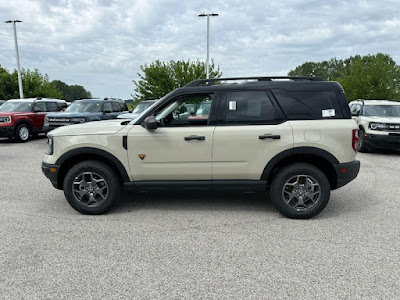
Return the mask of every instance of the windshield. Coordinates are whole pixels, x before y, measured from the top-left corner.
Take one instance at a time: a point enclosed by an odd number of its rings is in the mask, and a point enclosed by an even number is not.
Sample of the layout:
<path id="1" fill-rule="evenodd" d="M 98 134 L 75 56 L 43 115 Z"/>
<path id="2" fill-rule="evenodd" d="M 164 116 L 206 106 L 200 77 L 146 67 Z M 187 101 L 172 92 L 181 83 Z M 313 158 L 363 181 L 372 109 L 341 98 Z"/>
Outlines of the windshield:
<path id="1" fill-rule="evenodd" d="M 32 110 L 32 103 L 28 102 L 15 102 L 7 101 L 7 102 L 0 106 L 0 112 L 28 112 Z"/>
<path id="2" fill-rule="evenodd" d="M 153 102 L 140 102 L 135 108 L 132 112 L 132 113 L 137 114 L 139 114 L 143 112 L 152 105 L 155 103 Z"/>
<path id="3" fill-rule="evenodd" d="M 365 105 L 364 108 L 364 116 L 369 116 L 388 117 L 400 117 L 400 105 Z"/>
<path id="4" fill-rule="evenodd" d="M 64 111 L 67 112 L 100 112 L 101 110 L 101 103 L 99 102 L 87 102 L 75 101 Z"/>
<path id="5" fill-rule="evenodd" d="M 130 124 L 134 124 L 136 121 L 140 119 L 140 117 L 148 111 L 160 101 L 164 98 L 162 98 L 153 103 L 151 103 L 151 105 L 147 107 L 142 111 L 138 113 L 138 114 L 130 123 Z M 134 111 L 131 113 L 135 113 L 135 109 Z M 140 102 L 138 105 L 139 106 Z"/>

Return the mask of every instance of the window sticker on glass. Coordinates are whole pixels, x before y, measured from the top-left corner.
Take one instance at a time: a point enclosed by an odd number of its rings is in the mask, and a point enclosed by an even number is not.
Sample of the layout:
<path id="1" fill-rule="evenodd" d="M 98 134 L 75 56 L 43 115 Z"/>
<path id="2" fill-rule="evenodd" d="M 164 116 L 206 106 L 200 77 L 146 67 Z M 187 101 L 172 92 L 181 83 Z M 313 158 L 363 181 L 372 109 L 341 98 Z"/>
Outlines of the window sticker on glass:
<path id="1" fill-rule="evenodd" d="M 326 110 L 322 110 L 322 117 L 334 117 L 335 115 L 335 109 L 324 109 Z"/>
<path id="2" fill-rule="evenodd" d="M 229 101 L 229 110 L 236 110 L 237 109 L 237 105 L 236 101 Z"/>

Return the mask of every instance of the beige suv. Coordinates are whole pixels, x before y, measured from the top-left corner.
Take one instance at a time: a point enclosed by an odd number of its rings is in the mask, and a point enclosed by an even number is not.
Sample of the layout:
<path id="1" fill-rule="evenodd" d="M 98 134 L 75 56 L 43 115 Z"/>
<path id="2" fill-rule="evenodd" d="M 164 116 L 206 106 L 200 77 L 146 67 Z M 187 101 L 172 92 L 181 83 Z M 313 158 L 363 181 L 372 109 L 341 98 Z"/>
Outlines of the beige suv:
<path id="1" fill-rule="evenodd" d="M 328 202 L 331 190 L 341 187 L 355 178 L 359 171 L 360 163 L 355 159 L 358 128 L 351 116 L 347 101 L 342 88 L 338 83 L 323 81 L 313 77 L 253 77 L 197 80 L 173 91 L 161 99 L 132 121 L 120 120 L 106 121 L 62 127 L 49 133 L 48 140 L 48 149 L 43 159 L 42 169 L 55 188 L 62 189 L 70 205 L 82 214 L 103 214 L 118 202 L 122 188 L 140 190 L 160 189 L 173 190 L 179 189 L 265 191 L 281 213 L 292 218 L 310 218 L 322 211 Z M 198 117 L 195 112 L 185 113 L 187 107 L 200 105 L 209 102 L 209 111 L 202 110 Z"/>

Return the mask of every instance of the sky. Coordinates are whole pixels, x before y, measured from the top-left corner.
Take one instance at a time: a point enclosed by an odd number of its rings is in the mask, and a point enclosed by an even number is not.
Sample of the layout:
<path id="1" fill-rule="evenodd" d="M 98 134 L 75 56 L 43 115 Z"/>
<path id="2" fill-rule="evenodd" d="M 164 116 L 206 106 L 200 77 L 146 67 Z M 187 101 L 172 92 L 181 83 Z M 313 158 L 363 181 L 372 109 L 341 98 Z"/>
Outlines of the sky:
<path id="1" fill-rule="evenodd" d="M 12 72 L 16 67 L 15 47 L 12 25 L 2 22 L 8 20 L 23 20 L 17 26 L 18 43 L 21 68 L 37 69 L 43 74 L 47 74 L 50 80 L 60 80 L 70 85 L 75 84 L 82 85 L 96 97 L 116 97 L 124 99 L 131 98 L 135 88 L 132 80 L 139 80 L 140 66 L 159 60 L 164 61 L 176 60 L 205 61 L 207 53 L 207 27 L 206 18 L 197 16 L 202 13 L 218 13 L 219 17 L 210 17 L 210 57 L 220 68 L 224 77 L 266 76 L 285 75 L 291 70 L 308 61 L 318 62 L 334 58 L 343 59 L 351 56 L 384 53 L 388 54 L 400 65 L 400 0 L 248 0 L 244 1 L 230 0 L 81 0 L 0 0 L 0 65 Z"/>

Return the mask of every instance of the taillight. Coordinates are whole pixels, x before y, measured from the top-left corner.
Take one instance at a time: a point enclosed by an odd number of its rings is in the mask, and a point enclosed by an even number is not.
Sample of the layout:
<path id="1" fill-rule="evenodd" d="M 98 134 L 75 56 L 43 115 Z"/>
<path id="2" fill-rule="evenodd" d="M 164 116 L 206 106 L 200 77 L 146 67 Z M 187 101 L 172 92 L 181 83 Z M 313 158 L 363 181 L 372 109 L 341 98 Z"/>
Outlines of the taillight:
<path id="1" fill-rule="evenodd" d="M 357 129 L 353 129 L 352 132 L 352 147 L 355 152 L 357 152 L 356 145 L 358 143 L 359 139 L 359 130 Z"/>

